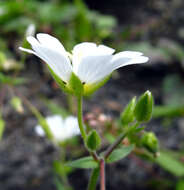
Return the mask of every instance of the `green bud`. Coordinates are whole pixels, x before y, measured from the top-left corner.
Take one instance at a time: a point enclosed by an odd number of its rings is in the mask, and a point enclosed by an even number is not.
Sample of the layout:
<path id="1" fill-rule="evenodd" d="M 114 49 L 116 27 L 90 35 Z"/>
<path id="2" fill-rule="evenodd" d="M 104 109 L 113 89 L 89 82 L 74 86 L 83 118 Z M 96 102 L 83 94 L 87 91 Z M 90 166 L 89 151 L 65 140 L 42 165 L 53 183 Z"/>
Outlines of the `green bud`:
<path id="1" fill-rule="evenodd" d="M 98 149 L 100 147 L 101 143 L 101 139 L 98 133 L 94 130 L 92 130 L 87 137 L 86 141 L 86 145 L 89 150 L 94 151 Z"/>
<path id="2" fill-rule="evenodd" d="M 24 112 L 24 108 L 23 108 L 21 99 L 19 97 L 15 96 L 11 99 L 11 101 L 10 102 L 12 106 L 17 112 L 22 113 Z"/>
<path id="3" fill-rule="evenodd" d="M 146 91 L 139 99 L 135 107 L 134 113 L 137 120 L 137 121 L 142 122 L 147 122 L 151 119 L 152 115 L 153 107 L 153 99 L 152 95 L 150 91 Z"/>
<path id="4" fill-rule="evenodd" d="M 126 125 L 132 122 L 133 122 L 135 117 L 134 116 L 134 111 L 136 103 L 136 98 L 135 96 L 125 108 L 123 112 L 121 114 L 120 118 L 123 125 Z"/>
<path id="5" fill-rule="evenodd" d="M 154 133 L 152 132 L 145 132 L 142 137 L 141 140 L 141 144 L 149 151 L 155 154 L 158 150 L 159 146 L 158 140 Z"/>

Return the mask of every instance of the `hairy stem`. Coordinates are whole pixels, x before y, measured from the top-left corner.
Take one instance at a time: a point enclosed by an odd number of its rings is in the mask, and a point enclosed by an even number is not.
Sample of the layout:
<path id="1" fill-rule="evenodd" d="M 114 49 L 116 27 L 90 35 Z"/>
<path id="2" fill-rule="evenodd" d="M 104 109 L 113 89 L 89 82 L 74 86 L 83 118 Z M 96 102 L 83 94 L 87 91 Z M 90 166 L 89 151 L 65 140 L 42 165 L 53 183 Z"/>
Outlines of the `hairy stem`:
<path id="1" fill-rule="evenodd" d="M 122 141 L 125 137 L 126 137 L 127 133 L 124 133 L 120 134 L 120 135 L 116 141 L 108 148 L 104 155 L 104 158 L 107 159 L 111 153 L 112 153 L 115 148 L 117 148 L 117 147 Z"/>
<path id="2" fill-rule="evenodd" d="M 104 159 L 106 160 L 113 151 L 113 150 L 117 148 L 118 146 L 127 135 L 131 133 L 134 129 L 138 127 L 140 124 L 139 122 L 136 122 L 135 125 L 132 126 L 127 129 L 129 130 L 127 130 L 119 135 L 119 136 L 115 142 L 108 148 L 104 154 Z"/>

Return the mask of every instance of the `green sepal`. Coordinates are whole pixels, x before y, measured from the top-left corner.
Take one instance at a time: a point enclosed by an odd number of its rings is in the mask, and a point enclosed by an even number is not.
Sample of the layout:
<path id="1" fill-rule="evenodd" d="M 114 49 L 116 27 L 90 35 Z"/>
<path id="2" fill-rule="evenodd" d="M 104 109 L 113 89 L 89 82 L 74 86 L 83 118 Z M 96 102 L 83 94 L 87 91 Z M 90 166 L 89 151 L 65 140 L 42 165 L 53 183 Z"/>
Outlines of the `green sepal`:
<path id="1" fill-rule="evenodd" d="M 97 83 L 91 84 L 84 84 L 84 90 L 83 95 L 86 96 L 90 96 L 97 90 L 101 87 L 110 79 L 111 75 L 111 74 L 106 77 L 101 81 Z"/>
<path id="2" fill-rule="evenodd" d="M 137 121 L 142 122 L 147 122 L 151 119 L 153 110 L 153 97 L 150 91 L 146 91 L 139 99 L 135 107 L 134 113 Z"/>
<path id="3" fill-rule="evenodd" d="M 83 93 L 83 85 L 78 77 L 73 73 L 72 73 L 70 77 L 69 84 L 68 85 L 71 90 L 72 90 L 73 94 L 77 96 L 81 96 Z"/>
<path id="4" fill-rule="evenodd" d="M 58 77 L 52 69 L 47 65 L 50 72 L 54 79 L 58 85 L 65 93 L 69 93 L 72 94 L 72 90 L 68 88 L 68 85 L 59 78 L 61 77 Z"/>
<path id="5" fill-rule="evenodd" d="M 127 155 L 131 153 L 134 148 L 134 145 L 130 145 L 125 147 L 119 148 L 114 150 L 107 159 L 106 162 L 108 163 L 112 163 L 120 160 L 127 156 Z"/>
<path id="6" fill-rule="evenodd" d="M 135 117 L 134 115 L 134 111 L 136 103 L 136 98 L 135 96 L 125 108 L 123 112 L 122 112 L 120 117 L 121 121 L 121 122 L 123 125 L 127 125 L 132 122 L 133 122 Z"/>
<path id="7" fill-rule="evenodd" d="M 87 137 L 86 142 L 86 146 L 90 151 L 94 151 L 98 149 L 100 147 L 101 143 L 101 139 L 99 135 L 96 131 L 97 130 L 92 130 Z"/>
<path id="8" fill-rule="evenodd" d="M 98 167 L 98 163 L 95 161 L 94 160 L 91 156 L 87 157 L 84 157 L 77 160 L 66 163 L 66 165 L 71 166 L 69 167 L 79 168 L 86 169 L 90 168 L 94 168 Z"/>
<path id="9" fill-rule="evenodd" d="M 158 152 L 159 146 L 158 140 L 154 133 L 152 132 L 145 132 L 142 137 L 141 140 L 142 145 L 146 148 L 149 152 L 154 153 Z"/>

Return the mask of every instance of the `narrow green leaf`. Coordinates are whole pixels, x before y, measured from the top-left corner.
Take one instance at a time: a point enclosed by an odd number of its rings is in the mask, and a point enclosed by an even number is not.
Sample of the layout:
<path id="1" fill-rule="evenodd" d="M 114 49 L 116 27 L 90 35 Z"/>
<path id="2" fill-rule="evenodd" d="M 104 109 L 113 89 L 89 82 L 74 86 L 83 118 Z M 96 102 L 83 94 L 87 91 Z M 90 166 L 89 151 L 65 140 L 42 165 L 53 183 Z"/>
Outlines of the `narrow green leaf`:
<path id="1" fill-rule="evenodd" d="M 91 156 L 87 157 L 86 157 L 73 161 L 67 163 L 68 166 L 76 168 L 84 168 L 82 169 L 94 168 L 98 167 L 98 163 L 96 161 L 95 162 Z"/>
<path id="2" fill-rule="evenodd" d="M 5 125 L 5 121 L 1 118 L 0 119 L 0 139 L 1 141 L 4 131 Z"/>
<path id="3" fill-rule="evenodd" d="M 57 190 L 66 190 L 65 186 L 64 186 L 58 178 L 56 178 L 55 177 L 54 182 L 57 188 Z"/>
<path id="4" fill-rule="evenodd" d="M 49 100 L 49 99 L 44 98 L 43 100 L 45 104 L 54 115 L 57 114 L 61 115 L 64 119 L 65 118 L 71 114 L 67 111 L 67 110 L 56 103 L 54 103 L 54 102 Z"/>
<path id="5" fill-rule="evenodd" d="M 180 177 L 184 176 L 184 164 L 183 164 L 172 155 L 170 153 L 161 151 L 159 156 L 155 159 L 155 162 L 159 164 L 161 167 L 178 177 Z"/>
<path id="6" fill-rule="evenodd" d="M 112 152 L 106 161 L 108 162 L 106 163 L 112 163 L 120 160 L 127 156 L 127 155 L 131 153 L 131 152 L 134 148 L 134 145 L 129 145 L 131 146 L 128 146 L 116 149 Z"/>
<path id="7" fill-rule="evenodd" d="M 178 181 L 176 185 L 176 190 L 184 190 L 184 179 L 183 181 L 182 179 Z"/>

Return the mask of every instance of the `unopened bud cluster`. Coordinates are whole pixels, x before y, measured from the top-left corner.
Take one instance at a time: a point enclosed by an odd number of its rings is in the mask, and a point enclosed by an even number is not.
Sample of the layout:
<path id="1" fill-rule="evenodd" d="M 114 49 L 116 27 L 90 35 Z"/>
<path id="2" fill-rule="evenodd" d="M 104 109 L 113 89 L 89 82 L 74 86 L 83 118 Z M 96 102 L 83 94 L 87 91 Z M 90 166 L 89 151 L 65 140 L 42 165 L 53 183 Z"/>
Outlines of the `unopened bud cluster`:
<path id="1" fill-rule="evenodd" d="M 153 107 L 153 99 L 152 95 L 150 91 L 146 91 L 138 100 L 136 103 L 136 97 L 133 98 L 130 102 L 125 108 L 121 115 L 121 121 L 123 125 L 126 125 L 132 122 L 136 119 L 137 121 L 141 123 L 143 122 L 147 122 L 151 119 L 152 115 Z"/>

